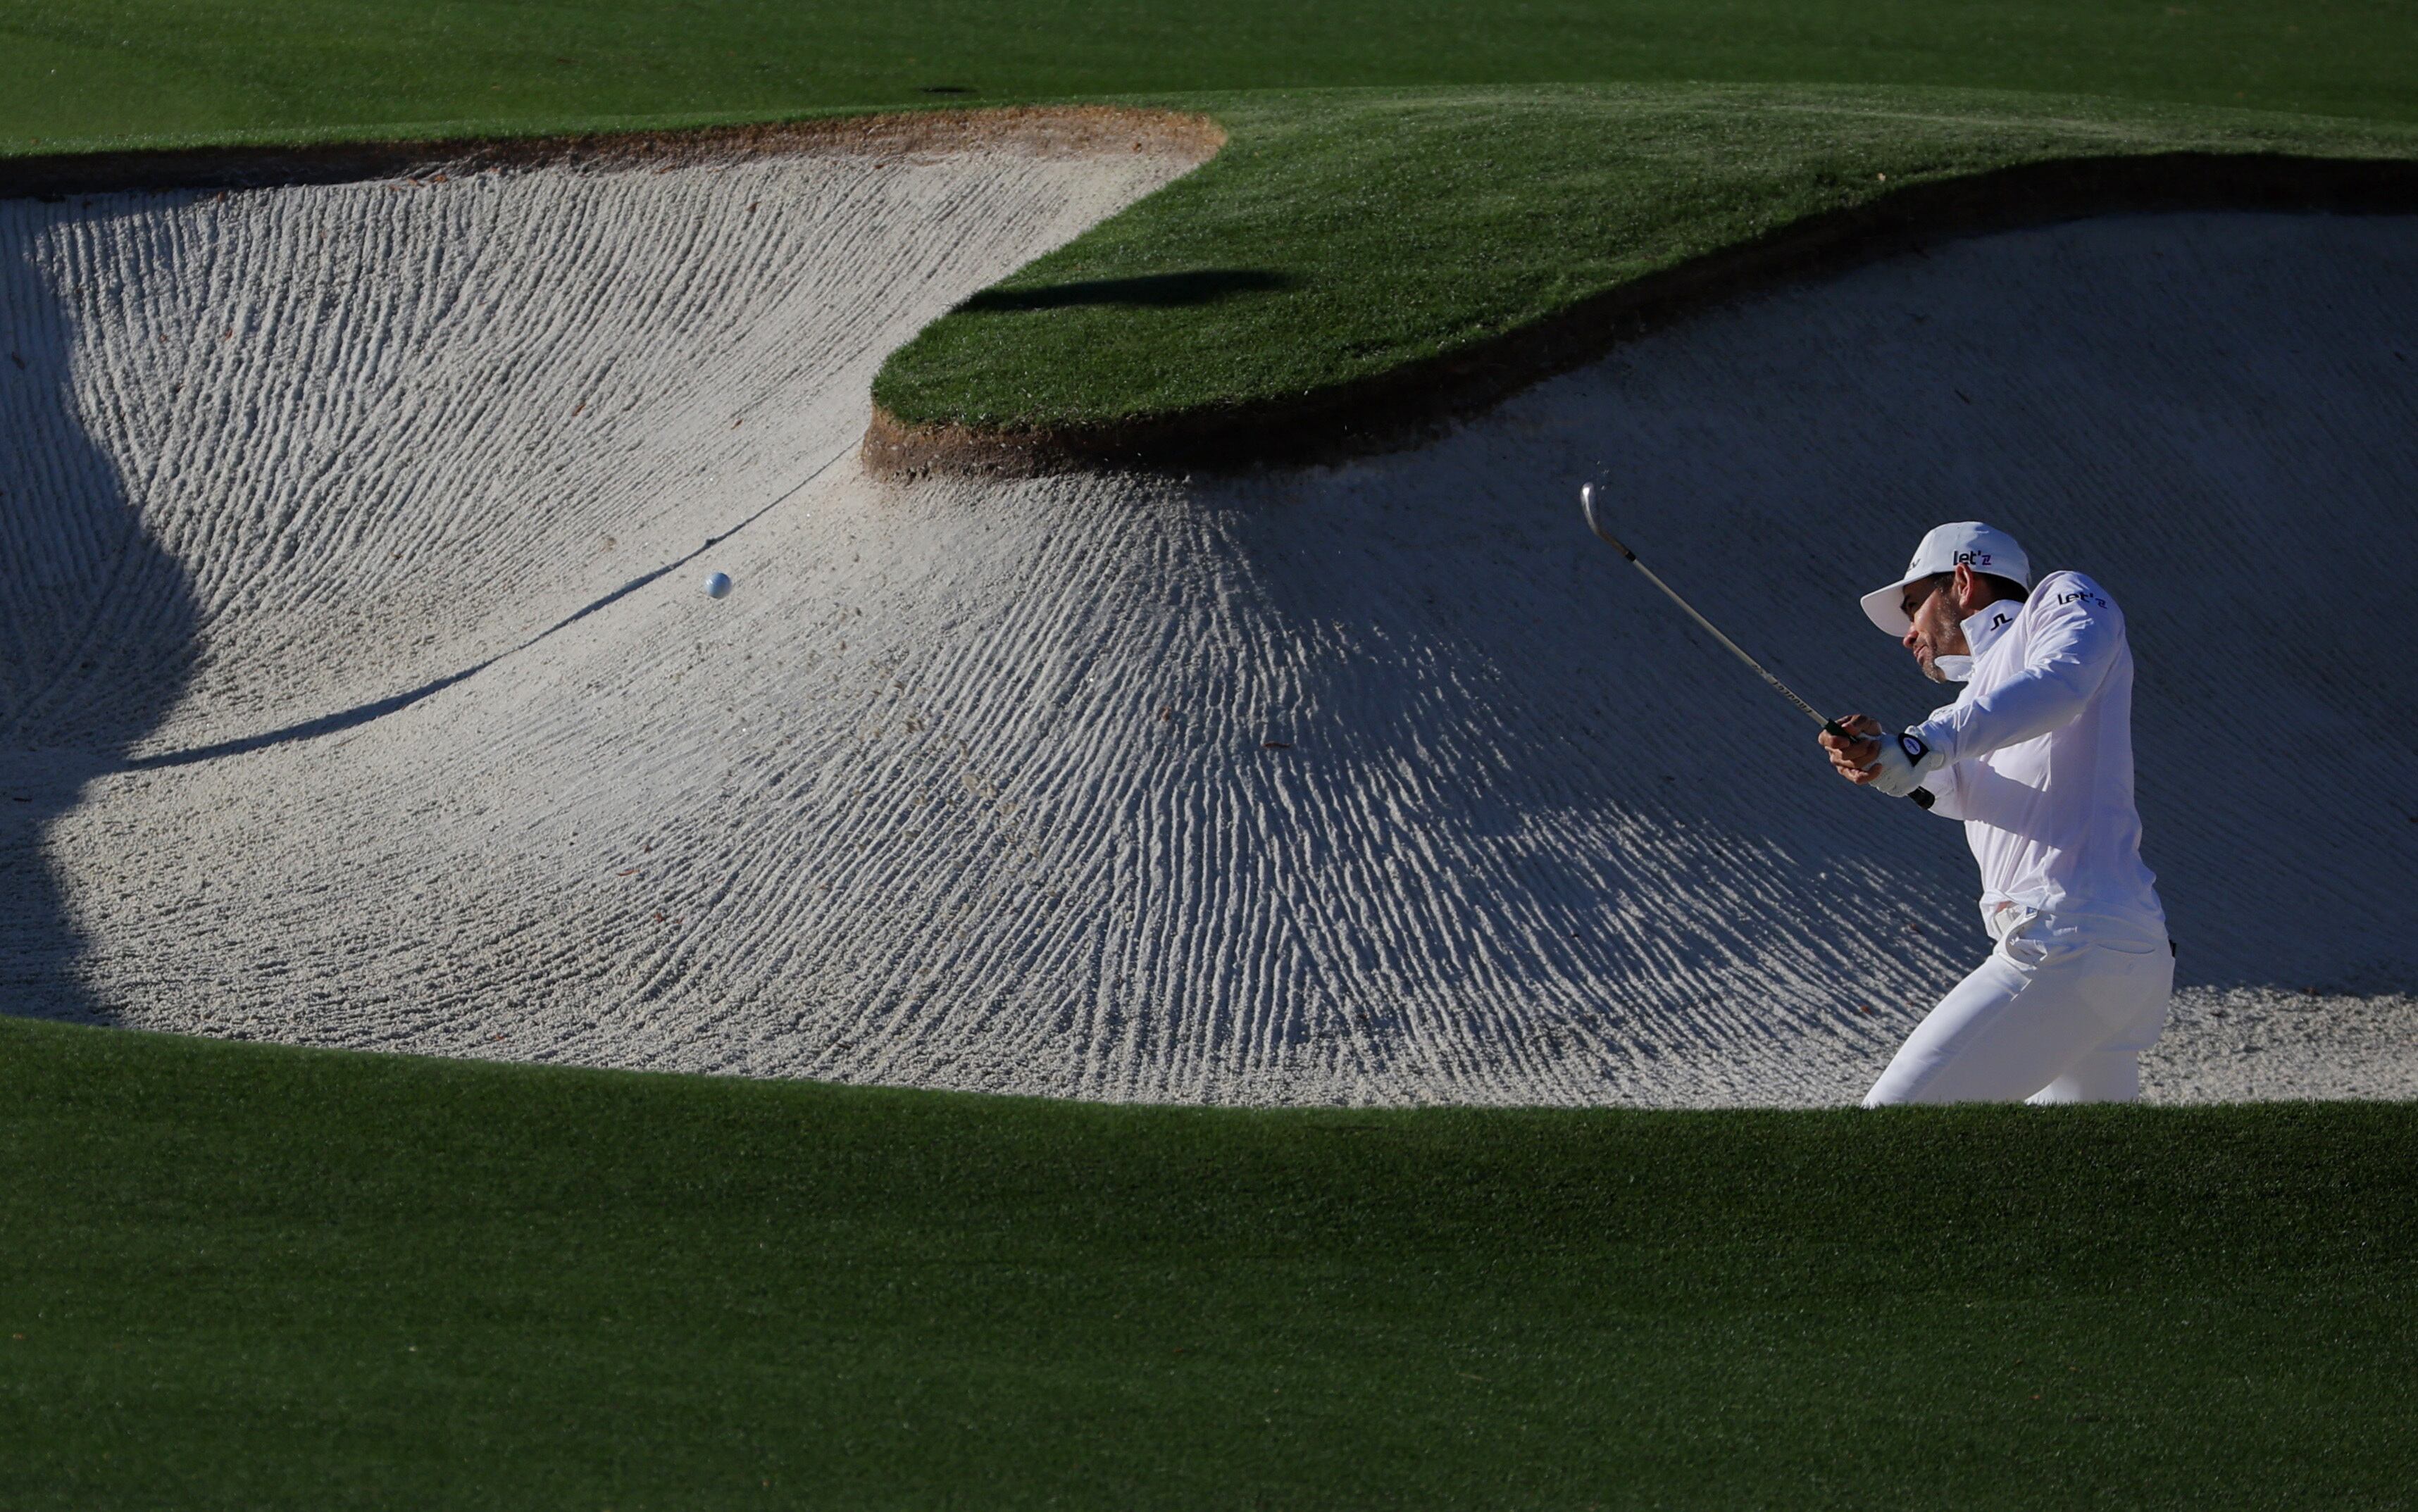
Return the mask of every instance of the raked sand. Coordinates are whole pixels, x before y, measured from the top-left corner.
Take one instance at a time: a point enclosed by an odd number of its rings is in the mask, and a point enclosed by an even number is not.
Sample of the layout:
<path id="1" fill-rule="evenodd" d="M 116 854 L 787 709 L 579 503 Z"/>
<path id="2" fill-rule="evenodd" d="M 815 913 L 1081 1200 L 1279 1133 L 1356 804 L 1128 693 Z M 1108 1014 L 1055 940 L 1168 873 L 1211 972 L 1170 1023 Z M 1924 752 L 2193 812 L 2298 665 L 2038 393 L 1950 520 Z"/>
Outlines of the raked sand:
<path id="1" fill-rule="evenodd" d="M 2418 672 L 2399 646 L 2418 539 L 2418 231 L 2410 219 L 2243 215 L 2116 218 L 1960 241 L 1706 314 L 1548 383 L 1420 449 L 1339 466 L 1241 476 L 868 481 L 854 455 L 880 358 L 943 308 L 1187 167 L 1172 150 L 1076 156 L 1006 146 L 906 157 L 791 154 L 717 164 L 0 205 L 0 988 L 8 1011 L 306 1045 L 1126 1099 L 1247 1103 L 1829 1104 L 1857 1097 L 1929 1001 L 1983 952 L 1957 827 L 1836 784 L 1799 717 L 1711 646 L 1582 527 L 1575 483 L 1608 478 L 1618 528 L 1671 580 L 1816 701 L 1908 719 L 1931 692 L 1854 608 L 1933 522 L 1977 515 L 2012 528 L 2043 564 L 2091 571 L 2130 614 L 2147 844 L 2182 947 L 2176 1021 L 2146 1065 L 2153 1098 L 2418 1096 Z"/>

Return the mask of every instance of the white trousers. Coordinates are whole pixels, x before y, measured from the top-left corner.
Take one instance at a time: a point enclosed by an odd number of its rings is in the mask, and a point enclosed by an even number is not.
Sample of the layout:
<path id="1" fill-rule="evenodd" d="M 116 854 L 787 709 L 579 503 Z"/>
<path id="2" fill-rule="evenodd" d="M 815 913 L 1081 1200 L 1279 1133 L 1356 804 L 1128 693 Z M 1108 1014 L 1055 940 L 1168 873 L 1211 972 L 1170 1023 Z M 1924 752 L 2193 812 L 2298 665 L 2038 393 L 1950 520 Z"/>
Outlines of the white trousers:
<path id="1" fill-rule="evenodd" d="M 1863 1106 L 2023 1100 L 2035 1104 L 2133 1101 L 2139 1092 L 2138 1053 L 2154 1043 L 2163 1029 L 2173 979 L 2173 958 L 2168 949 L 2032 939 L 2040 916 L 2011 907 L 1991 922 L 1998 942 L 1988 959 L 1949 992 L 1915 1030 L 1863 1100 Z"/>

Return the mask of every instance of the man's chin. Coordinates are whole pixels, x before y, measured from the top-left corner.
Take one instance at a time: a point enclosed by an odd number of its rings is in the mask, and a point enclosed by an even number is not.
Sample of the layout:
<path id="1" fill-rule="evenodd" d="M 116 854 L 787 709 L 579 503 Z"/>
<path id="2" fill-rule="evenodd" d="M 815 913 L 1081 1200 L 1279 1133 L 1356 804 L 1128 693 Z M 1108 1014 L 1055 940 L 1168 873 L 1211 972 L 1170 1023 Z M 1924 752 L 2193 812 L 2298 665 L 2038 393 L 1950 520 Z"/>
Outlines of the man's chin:
<path id="1" fill-rule="evenodd" d="M 1935 660 L 1918 654 L 1916 658 L 1920 669 L 1925 678 L 1936 683 L 1945 684 L 1951 680 Z"/>

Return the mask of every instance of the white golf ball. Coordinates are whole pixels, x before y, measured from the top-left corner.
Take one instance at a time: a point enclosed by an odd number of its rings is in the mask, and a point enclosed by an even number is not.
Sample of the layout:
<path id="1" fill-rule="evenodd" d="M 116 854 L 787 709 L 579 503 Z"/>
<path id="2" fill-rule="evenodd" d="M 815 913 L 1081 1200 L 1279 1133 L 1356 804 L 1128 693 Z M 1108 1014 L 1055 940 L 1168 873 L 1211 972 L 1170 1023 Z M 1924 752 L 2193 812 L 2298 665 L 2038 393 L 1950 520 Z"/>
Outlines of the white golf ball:
<path id="1" fill-rule="evenodd" d="M 705 590 L 710 597 L 717 600 L 726 596 L 731 589 L 732 581 L 727 573 L 716 571 L 708 574 L 704 582 Z"/>

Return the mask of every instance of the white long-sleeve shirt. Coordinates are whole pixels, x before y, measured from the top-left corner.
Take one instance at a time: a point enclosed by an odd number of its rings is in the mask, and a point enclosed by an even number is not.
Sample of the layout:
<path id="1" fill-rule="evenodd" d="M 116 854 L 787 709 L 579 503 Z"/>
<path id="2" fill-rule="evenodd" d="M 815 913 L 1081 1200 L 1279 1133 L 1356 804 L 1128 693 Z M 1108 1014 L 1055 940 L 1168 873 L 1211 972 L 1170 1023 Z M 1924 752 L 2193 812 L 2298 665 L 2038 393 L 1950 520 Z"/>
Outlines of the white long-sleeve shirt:
<path id="1" fill-rule="evenodd" d="M 2121 613 L 2097 584 L 2076 572 L 2044 576 L 2025 603 L 1995 602 L 1963 623 L 1973 656 L 1972 675 L 1959 697 L 1913 730 L 1950 763 L 1922 779 L 1936 800 L 1932 812 L 1963 821 L 1981 871 L 1984 919 L 2009 901 L 2045 915 L 2032 934 L 2116 944 L 2165 945 L 2165 921 L 2152 874 L 2142 862 L 2130 725 L 2134 666 Z"/>

